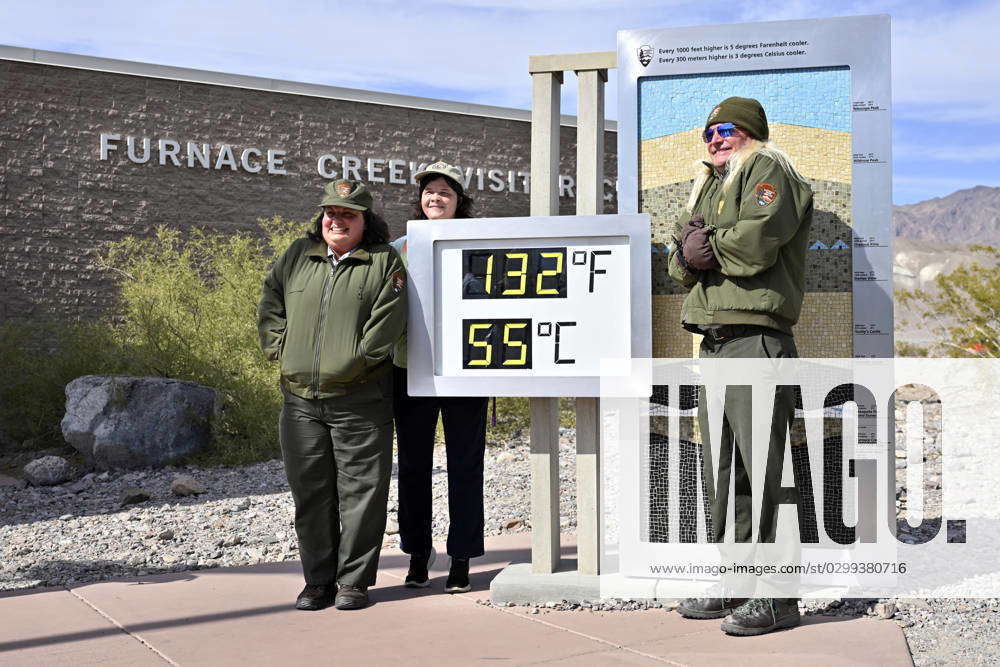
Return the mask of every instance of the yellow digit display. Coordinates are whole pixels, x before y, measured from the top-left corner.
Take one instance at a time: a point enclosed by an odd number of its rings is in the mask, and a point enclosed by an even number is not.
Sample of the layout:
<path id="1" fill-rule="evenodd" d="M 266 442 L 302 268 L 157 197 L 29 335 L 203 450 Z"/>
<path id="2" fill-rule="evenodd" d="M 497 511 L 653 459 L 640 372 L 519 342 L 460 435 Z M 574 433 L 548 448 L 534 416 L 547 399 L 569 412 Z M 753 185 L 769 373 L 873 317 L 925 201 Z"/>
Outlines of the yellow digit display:
<path id="1" fill-rule="evenodd" d="M 515 347 L 519 348 L 519 357 L 516 359 L 508 359 L 503 362 L 503 366 L 521 366 L 525 365 L 527 356 L 527 347 L 523 342 L 510 339 L 510 333 L 512 329 L 523 329 L 527 327 L 527 322 L 521 322 L 517 323 L 505 323 L 503 341 L 505 347 Z"/>
<path id="2" fill-rule="evenodd" d="M 520 270 L 506 271 L 505 278 L 520 278 L 520 284 L 517 289 L 509 288 L 505 289 L 502 293 L 504 295 L 509 295 L 513 296 L 525 294 L 526 279 L 528 260 L 528 254 L 519 252 L 508 252 L 505 256 L 507 260 L 515 259 L 520 260 L 521 266 Z"/>
<path id="3" fill-rule="evenodd" d="M 481 370 L 530 370 L 532 366 L 532 319 L 463 319 L 462 326 L 463 335 L 462 368 Z"/>
<path id="4" fill-rule="evenodd" d="M 487 340 L 476 340 L 476 331 L 485 331 L 488 338 L 492 325 L 488 323 L 478 323 L 469 325 L 469 336 L 468 343 L 474 347 L 485 348 L 485 357 L 481 359 L 476 359 L 468 361 L 468 366 L 489 366 L 492 360 L 492 347 Z"/>
<path id="5" fill-rule="evenodd" d="M 567 299 L 567 249 L 563 247 L 543 247 L 539 248 L 471 248 L 462 250 L 462 274 L 461 293 L 463 299 L 521 299 L 526 298 Z M 495 345 L 500 345 L 498 328 Z"/>
<path id="6" fill-rule="evenodd" d="M 559 295 L 559 290 L 555 288 L 543 288 L 543 281 L 546 276 L 557 276 L 563 272 L 563 260 L 564 254 L 561 252 L 540 252 L 541 258 L 556 258 L 556 265 L 554 269 L 543 269 L 538 273 L 536 281 L 536 294 L 540 296 L 543 295 Z"/>

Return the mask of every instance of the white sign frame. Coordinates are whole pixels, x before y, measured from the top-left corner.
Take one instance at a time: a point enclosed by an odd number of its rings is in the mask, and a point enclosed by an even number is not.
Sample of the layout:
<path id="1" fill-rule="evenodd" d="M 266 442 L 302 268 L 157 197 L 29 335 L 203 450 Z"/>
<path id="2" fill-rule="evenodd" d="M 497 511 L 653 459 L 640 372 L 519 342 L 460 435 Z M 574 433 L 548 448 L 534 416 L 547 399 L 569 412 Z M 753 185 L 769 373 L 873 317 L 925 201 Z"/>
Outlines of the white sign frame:
<path id="1" fill-rule="evenodd" d="M 408 286 L 408 394 L 415 396 L 461 396 L 600 397 L 600 372 L 586 376 L 536 376 L 531 373 L 515 375 L 502 371 L 486 376 L 457 376 L 444 374 L 438 348 L 444 318 L 460 317 L 462 313 L 438 313 L 441 285 L 436 246 L 440 242 L 482 241 L 482 248 L 525 248 L 554 245 L 553 240 L 572 247 L 574 240 L 624 238 L 629 248 L 628 280 L 630 301 L 629 308 L 630 358 L 643 358 L 651 356 L 651 286 L 649 252 L 650 218 L 648 214 L 627 215 L 543 216 L 436 221 L 422 220 L 407 222 Z M 526 299 L 520 302 L 527 308 L 544 308 L 549 299 Z M 622 374 L 628 374 L 631 362 L 622 365 Z"/>

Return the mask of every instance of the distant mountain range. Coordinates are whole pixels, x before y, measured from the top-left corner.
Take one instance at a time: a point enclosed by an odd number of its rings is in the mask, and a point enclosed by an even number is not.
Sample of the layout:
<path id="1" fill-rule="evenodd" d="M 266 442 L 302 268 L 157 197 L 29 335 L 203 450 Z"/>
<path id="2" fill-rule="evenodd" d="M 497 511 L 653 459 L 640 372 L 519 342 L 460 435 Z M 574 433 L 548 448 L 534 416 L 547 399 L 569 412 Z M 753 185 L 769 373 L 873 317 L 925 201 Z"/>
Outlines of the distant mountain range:
<path id="1" fill-rule="evenodd" d="M 966 245 L 976 243 L 1000 245 L 1000 187 L 977 186 L 972 188 L 957 191 L 944 197 L 935 198 L 914 204 L 893 207 L 893 223 L 895 237 L 919 241 L 927 241 L 957 245 Z"/>
<path id="2" fill-rule="evenodd" d="M 939 273 L 952 271 L 960 265 L 983 260 L 982 256 L 968 251 L 968 247 L 973 244 L 1000 245 L 1000 188 L 983 186 L 957 191 L 947 196 L 893 208 L 893 219 L 895 234 L 893 258 L 894 268 L 894 288 L 929 288 Z"/>

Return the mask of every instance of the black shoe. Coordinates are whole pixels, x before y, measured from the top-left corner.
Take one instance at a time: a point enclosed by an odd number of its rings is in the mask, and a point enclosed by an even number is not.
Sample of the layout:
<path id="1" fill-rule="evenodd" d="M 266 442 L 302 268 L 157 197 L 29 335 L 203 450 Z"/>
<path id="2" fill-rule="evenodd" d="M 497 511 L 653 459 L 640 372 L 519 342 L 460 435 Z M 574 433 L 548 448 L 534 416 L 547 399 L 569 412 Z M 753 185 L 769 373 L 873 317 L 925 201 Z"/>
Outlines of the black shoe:
<path id="1" fill-rule="evenodd" d="M 429 553 L 417 553 L 411 554 L 409 568 L 404 583 L 405 587 L 418 588 L 423 588 L 429 586 L 429 576 L 428 571 L 436 560 L 436 551 L 432 546 Z"/>
<path id="2" fill-rule="evenodd" d="M 802 623 L 797 599 L 753 598 L 735 611 L 722 623 L 721 628 L 724 632 L 731 635 L 746 636 L 760 635 L 777 630 L 796 626 Z"/>
<path id="3" fill-rule="evenodd" d="M 294 607 L 299 610 L 315 611 L 323 609 L 329 606 L 333 602 L 337 592 L 337 585 L 311 585 L 307 584 L 298 596 Z"/>
<path id="4" fill-rule="evenodd" d="M 363 609 L 369 605 L 369 598 L 367 592 L 367 587 L 347 584 L 343 584 L 337 593 L 334 605 L 337 610 L 346 610 Z"/>
<path id="5" fill-rule="evenodd" d="M 445 586 L 445 592 L 451 594 L 467 592 L 471 590 L 471 586 L 469 578 L 469 559 L 452 558 L 449 574 Z"/>
<path id="6" fill-rule="evenodd" d="M 686 618 L 693 619 L 710 619 L 723 618 L 731 614 L 739 607 L 747 602 L 747 598 L 735 598 L 719 597 L 717 598 L 688 598 L 682 601 L 676 611 Z"/>

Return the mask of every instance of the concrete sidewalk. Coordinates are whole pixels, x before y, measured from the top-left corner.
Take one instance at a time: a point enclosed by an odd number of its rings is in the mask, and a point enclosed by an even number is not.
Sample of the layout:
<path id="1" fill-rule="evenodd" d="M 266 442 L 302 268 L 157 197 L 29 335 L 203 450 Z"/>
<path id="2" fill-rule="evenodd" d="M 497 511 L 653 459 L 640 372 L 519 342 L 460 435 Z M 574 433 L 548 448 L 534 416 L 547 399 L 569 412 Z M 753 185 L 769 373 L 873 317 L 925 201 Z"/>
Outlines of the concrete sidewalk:
<path id="1" fill-rule="evenodd" d="M 302 584 L 298 562 L 197 571 L 86 585 L 70 589 L 38 589 L 0 594 L 0 665 L 229 665 L 323 665 L 332 663 L 366 665 L 461 665 L 473 663 L 596 665 L 804 665 L 912 665 L 904 636 L 895 623 L 880 620 L 807 617 L 800 628 L 755 638 L 729 638 L 718 629 L 719 621 L 691 621 L 666 611 L 608 612 L 577 611 L 529 613 L 525 608 L 499 608 L 475 603 L 489 598 L 489 581 L 508 563 L 530 560 L 530 534 L 520 534 L 487 539 L 487 557 L 474 560 L 473 591 L 462 595 L 442 595 L 448 558 L 438 558 L 430 589 L 414 590 L 401 586 L 409 558 L 397 551 L 383 551 L 378 585 L 370 591 L 374 605 L 360 611 L 299 612 L 291 606 Z M 564 548 L 564 556 L 573 557 L 572 548 Z"/>

